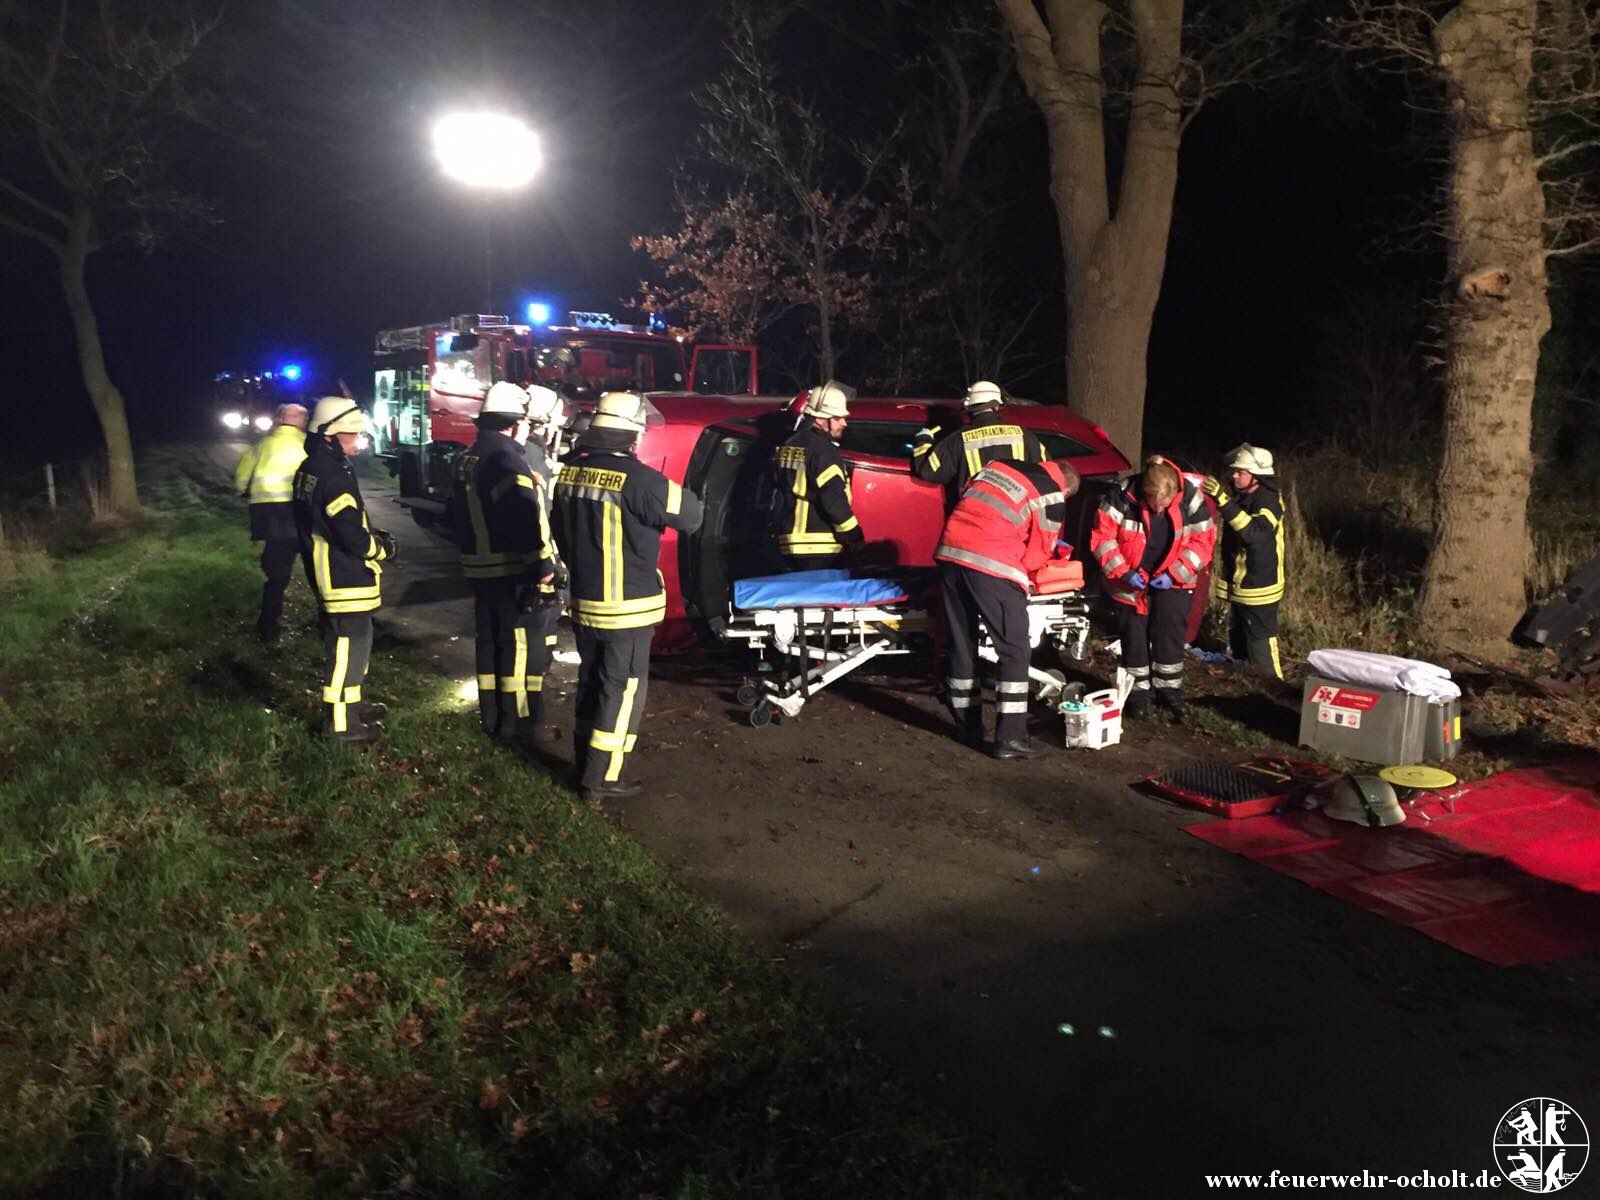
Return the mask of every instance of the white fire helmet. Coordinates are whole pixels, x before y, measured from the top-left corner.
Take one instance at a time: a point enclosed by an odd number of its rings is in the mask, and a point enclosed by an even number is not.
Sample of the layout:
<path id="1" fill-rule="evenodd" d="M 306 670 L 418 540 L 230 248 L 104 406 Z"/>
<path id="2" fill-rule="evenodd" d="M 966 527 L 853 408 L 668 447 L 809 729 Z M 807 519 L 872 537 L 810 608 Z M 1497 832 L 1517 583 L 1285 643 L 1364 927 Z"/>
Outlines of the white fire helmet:
<path id="1" fill-rule="evenodd" d="M 1348 774 L 1333 782 L 1324 792 L 1330 797 L 1321 812 L 1328 818 L 1374 828 L 1393 826 L 1404 822 L 1405 815 L 1392 786 L 1378 776 Z"/>
<path id="2" fill-rule="evenodd" d="M 528 394 L 521 386 L 505 381 L 501 381 L 493 384 L 488 390 L 479 415 L 498 415 L 515 416 L 524 418 L 528 416 L 529 399 Z"/>
<path id="3" fill-rule="evenodd" d="M 353 399 L 340 395 L 322 397 L 317 402 L 311 420 L 312 432 L 330 437 L 342 433 L 364 433 L 366 429 L 366 417 Z"/>
<path id="4" fill-rule="evenodd" d="M 991 405 L 997 406 L 1004 403 L 1004 396 L 1001 387 L 994 382 L 981 380 L 971 384 L 967 390 L 964 401 L 964 408 L 971 409 Z"/>
<path id="5" fill-rule="evenodd" d="M 527 389 L 528 397 L 528 416 L 533 425 L 563 424 L 566 416 L 562 398 L 554 389 L 541 385 L 532 385 Z"/>
<path id="6" fill-rule="evenodd" d="M 1243 470 L 1257 476 L 1272 476 L 1274 472 L 1274 458 L 1270 451 L 1245 443 L 1232 450 L 1227 457 L 1230 470 Z"/>
<path id="7" fill-rule="evenodd" d="M 827 419 L 838 418 L 848 418 L 850 405 L 854 401 L 856 393 L 855 389 L 834 381 L 830 380 L 811 389 L 803 411 L 805 415 Z"/>
<path id="8" fill-rule="evenodd" d="M 591 428 L 618 429 L 642 434 L 646 428 L 650 408 L 644 396 L 634 392 L 622 391 L 603 393 L 597 403 Z"/>

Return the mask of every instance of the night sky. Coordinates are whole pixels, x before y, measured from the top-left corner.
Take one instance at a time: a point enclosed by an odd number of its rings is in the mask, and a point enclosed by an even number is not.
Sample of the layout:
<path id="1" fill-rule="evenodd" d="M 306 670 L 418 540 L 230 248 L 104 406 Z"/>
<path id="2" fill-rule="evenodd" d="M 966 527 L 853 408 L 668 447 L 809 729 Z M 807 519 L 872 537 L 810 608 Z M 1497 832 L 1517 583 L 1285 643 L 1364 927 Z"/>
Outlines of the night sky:
<path id="1" fill-rule="evenodd" d="M 671 225 L 672 169 L 684 156 L 700 119 L 690 94 L 721 66 L 713 4 L 597 0 L 556 21 L 515 0 L 454 6 L 355 0 L 330 17 L 310 0 L 279 0 L 230 17 L 205 68 L 218 97 L 215 129 L 196 134 L 182 171 L 189 185 L 217 201 L 221 224 L 180 232 L 152 256 L 122 248 L 98 258 L 90 273 L 112 371 L 127 397 L 137 440 L 214 432 L 198 404 L 216 371 L 266 369 L 291 359 L 369 394 L 372 331 L 479 308 L 485 221 L 491 226 L 497 304 L 515 314 L 535 293 L 565 308 L 613 308 L 633 293 L 642 267 L 627 238 Z M 1184 443 L 1270 439 L 1303 433 L 1305 400 L 1326 377 L 1338 313 L 1384 291 L 1426 296 L 1432 264 L 1386 258 L 1369 252 L 1376 231 L 1429 181 L 1404 147 L 1404 113 L 1379 91 L 1347 86 L 1335 102 L 1301 79 L 1266 95 L 1237 93 L 1201 114 L 1185 142 L 1166 282 L 1151 352 L 1150 438 Z M 52 263 L 39 248 L 0 233 L 0 308 L 12 435 L 0 455 L 15 465 L 92 450 L 96 440 Z M 439 177 L 426 138 L 432 116 L 479 102 L 524 113 L 543 135 L 546 167 L 528 193 L 486 202 Z M 1028 115 L 995 134 L 1032 191 L 1016 233 L 1015 287 L 1059 293 L 1059 252 L 1048 192 L 1042 123 Z M 1059 299 L 1038 334 L 1054 356 L 1061 343 Z M 1059 394 L 1058 374 L 1028 390 L 1043 400 Z M 798 43 L 789 53 L 808 60 L 823 51 Z M 890 54 L 855 46 L 860 62 Z M 1215 432 L 1218 408 L 1228 411 L 1229 428 Z"/>

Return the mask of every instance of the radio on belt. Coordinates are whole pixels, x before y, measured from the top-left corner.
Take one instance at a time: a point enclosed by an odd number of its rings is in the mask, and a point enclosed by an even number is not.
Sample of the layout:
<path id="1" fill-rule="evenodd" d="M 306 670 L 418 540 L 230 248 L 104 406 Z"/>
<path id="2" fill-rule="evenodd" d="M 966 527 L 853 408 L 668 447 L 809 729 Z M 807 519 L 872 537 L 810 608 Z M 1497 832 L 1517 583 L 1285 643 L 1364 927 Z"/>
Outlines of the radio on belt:
<path id="1" fill-rule="evenodd" d="M 1461 739 L 1460 700 L 1438 701 L 1401 691 L 1387 690 L 1367 685 L 1341 682 L 1313 674 L 1307 678 L 1303 686 L 1299 744 L 1364 761 L 1389 765 L 1446 760 L 1456 756 Z"/>

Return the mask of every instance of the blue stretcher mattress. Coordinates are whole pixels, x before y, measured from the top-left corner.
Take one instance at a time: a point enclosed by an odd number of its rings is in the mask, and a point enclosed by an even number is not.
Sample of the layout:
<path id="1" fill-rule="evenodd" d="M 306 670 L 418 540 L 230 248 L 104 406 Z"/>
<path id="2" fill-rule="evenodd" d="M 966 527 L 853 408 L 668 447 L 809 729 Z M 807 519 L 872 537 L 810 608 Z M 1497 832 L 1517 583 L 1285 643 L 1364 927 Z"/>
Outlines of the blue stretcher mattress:
<path id="1" fill-rule="evenodd" d="M 824 569 L 740 580 L 734 583 L 733 595 L 735 607 L 741 610 L 774 609 L 804 607 L 863 607 L 906 602 L 909 598 L 903 583 L 889 579 L 852 577 L 848 571 L 839 569 Z"/>

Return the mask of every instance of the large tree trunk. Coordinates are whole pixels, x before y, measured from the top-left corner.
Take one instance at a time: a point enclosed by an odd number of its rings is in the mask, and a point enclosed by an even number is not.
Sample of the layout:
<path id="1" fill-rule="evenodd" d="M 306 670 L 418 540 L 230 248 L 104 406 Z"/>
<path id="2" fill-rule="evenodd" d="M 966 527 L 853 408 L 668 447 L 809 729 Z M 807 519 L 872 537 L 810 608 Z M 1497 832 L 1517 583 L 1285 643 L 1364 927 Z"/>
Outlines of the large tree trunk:
<path id="1" fill-rule="evenodd" d="M 1050 144 L 1051 181 L 1066 272 L 1068 403 L 1105 429 L 1115 444 L 1136 462 L 1141 454 L 1149 335 L 1163 277 L 1177 175 L 1181 117 L 1177 96 L 1184 8 L 1182 0 L 1128 0 L 1139 53 L 1138 80 L 1131 96 L 1122 170 L 1113 202 L 1106 155 L 1100 39 L 1106 8 L 1096 0 L 1047 0 L 1048 27 L 1032 0 L 995 0 L 1012 32 L 1020 75 L 1045 118 Z"/>
<path id="2" fill-rule="evenodd" d="M 1529 546 L 1526 523 L 1531 469 L 1532 410 L 1541 339 L 1550 326 L 1543 234 L 1545 208 L 1528 120 L 1536 0 L 1465 0 L 1436 27 L 1435 48 L 1450 91 L 1453 127 L 1449 204 L 1450 280 L 1453 288 L 1447 315 L 1447 401 L 1434 547 L 1428 561 L 1421 610 L 1423 636 L 1446 647 L 1491 654 L 1501 649 L 1525 606 L 1524 586 Z"/>
<path id="3" fill-rule="evenodd" d="M 134 462 L 123 397 L 106 370 L 97 319 L 88 292 L 86 274 L 93 225 L 92 216 L 86 208 L 76 209 L 60 259 L 61 280 L 76 339 L 82 377 L 101 426 L 107 452 L 109 505 L 113 512 L 124 516 L 136 515 L 140 508 L 136 485 Z"/>

